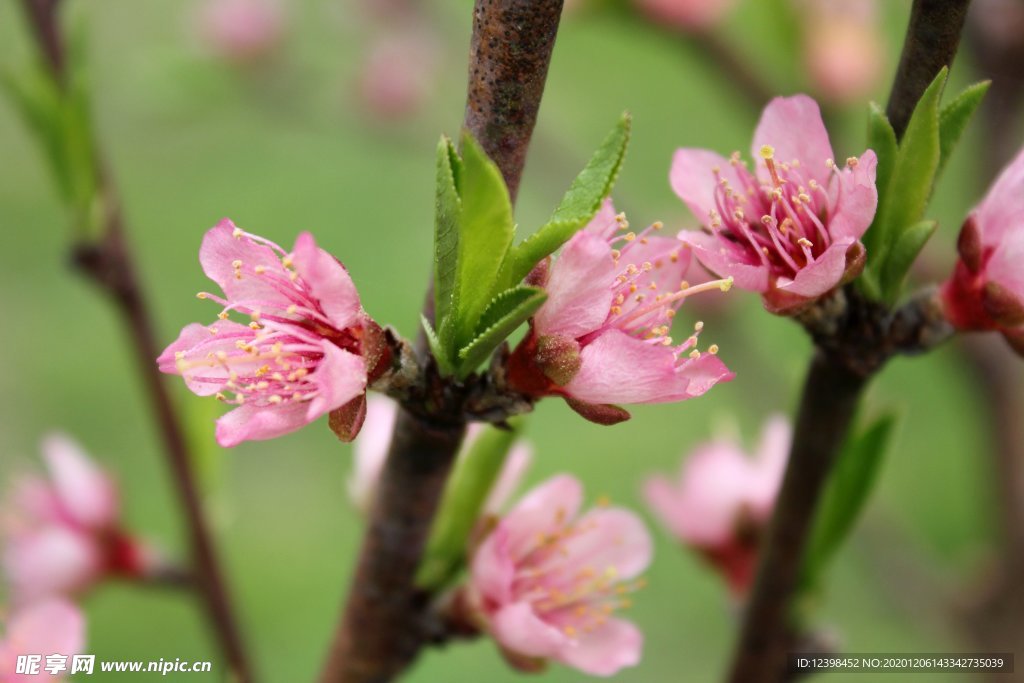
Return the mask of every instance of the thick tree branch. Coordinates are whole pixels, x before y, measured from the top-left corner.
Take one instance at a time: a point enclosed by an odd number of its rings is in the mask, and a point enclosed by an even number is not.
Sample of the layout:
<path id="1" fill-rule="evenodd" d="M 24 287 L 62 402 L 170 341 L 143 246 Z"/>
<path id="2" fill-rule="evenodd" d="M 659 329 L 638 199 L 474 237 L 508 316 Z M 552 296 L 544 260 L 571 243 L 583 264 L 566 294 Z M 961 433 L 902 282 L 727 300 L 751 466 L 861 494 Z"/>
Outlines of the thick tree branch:
<path id="1" fill-rule="evenodd" d="M 957 51 L 970 0 L 914 0 L 900 61 L 887 105 L 887 114 L 898 138 L 902 137 L 918 100 L 943 66 L 951 66 Z"/>
<path id="2" fill-rule="evenodd" d="M 436 617 L 430 613 L 431 596 L 416 588 L 414 579 L 446 480 L 465 433 L 464 413 L 471 394 L 464 386 L 453 386 L 437 375 L 436 366 L 428 357 L 418 394 L 407 400 L 400 411 L 345 608 L 320 683 L 382 683 L 398 676 L 413 660 L 422 647 L 437 639 Z M 465 125 L 499 167 L 514 201 L 544 87 L 562 8 L 562 0 L 477 0 L 474 12 Z M 424 311 L 431 314 L 432 297 L 428 295 Z"/>
<path id="3" fill-rule="evenodd" d="M 133 257 L 126 242 L 124 226 L 114 189 L 100 162 L 96 160 L 101 205 L 105 208 L 101 235 L 97 240 L 76 245 L 72 253 L 73 264 L 100 287 L 114 302 L 129 336 L 162 439 L 164 449 L 185 518 L 195 583 L 204 601 L 207 613 L 234 678 L 244 683 L 254 680 L 249 662 L 231 606 L 223 576 L 215 554 L 213 537 L 204 514 L 191 463 L 193 459 L 189 449 L 182 420 L 155 361 L 160 351 L 148 305 L 137 275 Z M 23 7 L 34 35 L 56 82 L 63 84 L 66 79 L 65 49 L 58 16 L 59 0 L 23 0 Z"/>

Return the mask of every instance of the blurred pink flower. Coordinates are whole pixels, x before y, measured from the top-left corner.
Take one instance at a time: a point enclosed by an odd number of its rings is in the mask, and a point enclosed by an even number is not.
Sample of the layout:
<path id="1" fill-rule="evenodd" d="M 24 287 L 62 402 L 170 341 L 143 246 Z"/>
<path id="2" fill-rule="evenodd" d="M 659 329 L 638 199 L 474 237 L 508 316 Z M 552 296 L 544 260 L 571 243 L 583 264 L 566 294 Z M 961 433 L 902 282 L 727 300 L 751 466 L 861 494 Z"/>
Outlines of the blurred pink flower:
<path id="1" fill-rule="evenodd" d="M 972 210 L 963 226 L 958 243 L 960 257 L 952 275 L 942 288 L 946 316 L 955 327 L 961 330 L 997 330 L 1004 336 L 1018 354 L 1024 356 L 1024 244 L 1024 148 L 1002 172 L 979 205 Z"/>
<path id="2" fill-rule="evenodd" d="M 712 151 L 683 148 L 675 153 L 670 176 L 673 189 L 705 227 L 705 231 L 683 231 L 679 237 L 691 246 L 702 265 L 720 276 L 733 276 L 737 287 L 761 293 L 767 309 L 777 313 L 793 313 L 858 275 L 864 266 L 865 251 L 859 239 L 873 220 L 877 204 L 875 181 L 876 155 L 869 149 L 858 159 L 850 157 L 842 170 L 834 164 L 831 145 L 816 102 L 805 95 L 775 99 L 765 108 L 754 135 L 753 150 L 758 162 L 756 175 L 749 171 L 736 152 L 729 160 Z"/>
<path id="3" fill-rule="evenodd" d="M 735 4 L 735 0 L 634 0 L 639 10 L 654 22 L 687 31 L 706 31 L 722 20 Z"/>
<path id="4" fill-rule="evenodd" d="M 34 681 L 56 681 L 65 679 L 64 673 L 50 674 L 45 668 L 47 655 L 59 654 L 66 656 L 81 654 L 85 646 L 85 620 L 80 611 L 71 603 L 58 599 L 48 599 L 15 612 L 8 621 L 0 639 L 0 683 L 12 683 Z M 18 655 L 38 654 L 42 656 L 38 674 L 16 674 Z"/>
<path id="5" fill-rule="evenodd" d="M 552 265 L 542 262 L 527 280 L 547 289 L 548 299 L 531 321 L 531 331 L 511 355 L 508 378 L 513 389 L 532 395 L 559 395 L 586 418 L 609 424 L 629 417 L 627 412 L 600 404 L 676 402 L 701 395 L 718 382 L 731 380 L 733 375 L 717 357 L 714 344 L 704 354 L 695 349 L 701 325 L 681 344 L 674 345 L 669 333 L 675 313 L 687 297 L 703 290 L 727 290 L 731 282 L 720 280 L 691 288 L 683 279 L 690 261 L 688 250 L 678 240 L 651 235 L 662 226 L 656 223 L 639 234 L 619 232 L 627 227 L 623 216 L 617 215 L 608 201 L 589 225 L 570 239 Z"/>
<path id="6" fill-rule="evenodd" d="M 785 468 L 791 439 L 791 429 L 785 418 L 775 416 L 766 423 L 757 452 L 753 458 L 748 457 L 738 444 L 730 441 L 717 441 L 698 446 L 684 463 L 675 481 L 661 475 L 653 476 L 646 481 L 644 491 L 649 506 L 670 532 L 681 541 L 697 550 L 722 574 L 735 594 L 744 595 L 753 580 L 760 534 L 770 517 Z"/>
<path id="7" fill-rule="evenodd" d="M 348 481 L 348 493 L 355 507 L 364 514 L 369 512 L 382 469 L 385 462 L 398 409 L 397 402 L 382 396 L 373 396 L 368 399 L 366 417 L 362 431 L 354 443 L 354 466 L 352 474 Z M 494 483 L 483 508 L 484 514 L 497 514 L 517 488 L 532 460 L 532 449 L 525 441 L 517 440 L 508 453 L 503 469 Z M 465 458 L 483 426 L 474 422 L 470 427 L 458 457 Z"/>
<path id="8" fill-rule="evenodd" d="M 840 105 L 858 101 L 868 96 L 878 83 L 884 72 L 886 47 L 878 20 L 876 0 L 810 0 L 801 4 L 800 15 L 804 18 L 805 54 L 806 67 L 817 92 L 824 98 Z"/>
<path id="9" fill-rule="evenodd" d="M 145 573 L 152 558 L 144 548 L 120 529 L 118 493 L 115 483 L 71 440 L 64 436 L 52 435 L 44 440 L 42 447 L 50 478 L 27 477 L 18 482 L 4 509 L 5 546 L 3 557 L 3 568 L 13 601 L 20 606 L 52 595 L 72 595 L 85 591 L 110 574 L 137 577 Z"/>
<path id="10" fill-rule="evenodd" d="M 402 30 L 397 30 L 384 34 L 373 43 L 367 54 L 358 79 L 358 93 L 361 101 L 368 114 L 377 119 L 395 120 L 415 115 L 432 92 L 438 76 L 438 47 L 434 36 L 420 25 Z"/>
<path id="11" fill-rule="evenodd" d="M 249 64 L 260 60 L 275 51 L 283 39 L 285 26 L 284 10 L 275 0 L 205 0 L 199 10 L 198 19 L 200 34 L 213 52 L 225 60 L 238 64 Z"/>
<path id="12" fill-rule="evenodd" d="M 210 326 L 190 323 L 157 360 L 161 371 L 182 375 L 189 389 L 201 396 L 213 395 L 236 408 L 217 420 L 217 441 L 226 448 L 244 441 L 268 439 L 292 432 L 325 414 L 343 407 L 358 418 L 351 431 L 358 431 L 367 384 L 388 355 L 378 326 L 363 312 L 357 292 L 345 268 L 334 257 L 318 247 L 309 232 L 300 234 L 290 255 L 271 241 L 245 232 L 226 219 L 206 233 L 199 253 L 204 272 L 224 290 L 225 298 L 203 292 L 198 296 L 222 304 L 221 320 Z M 226 320 L 231 310 L 252 317 L 248 326 Z"/>
<path id="13" fill-rule="evenodd" d="M 582 486 L 573 476 L 559 475 L 530 491 L 497 525 L 478 548 L 472 561 L 467 599 L 484 627 L 513 661 L 534 662 L 550 658 L 592 675 L 609 676 L 640 661 L 643 637 L 634 623 L 612 617 L 615 610 L 629 605 L 624 595 L 641 585 L 636 579 L 651 563 L 652 541 L 640 518 L 632 512 L 619 508 L 595 508 L 580 516 Z"/>

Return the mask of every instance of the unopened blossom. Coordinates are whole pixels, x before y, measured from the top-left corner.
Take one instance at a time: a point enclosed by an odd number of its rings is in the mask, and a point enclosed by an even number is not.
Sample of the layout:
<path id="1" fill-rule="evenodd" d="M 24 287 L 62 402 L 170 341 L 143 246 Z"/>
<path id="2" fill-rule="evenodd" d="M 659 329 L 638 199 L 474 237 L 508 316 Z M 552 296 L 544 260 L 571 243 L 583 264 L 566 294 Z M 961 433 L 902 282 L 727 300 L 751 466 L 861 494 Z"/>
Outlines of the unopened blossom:
<path id="1" fill-rule="evenodd" d="M 958 243 L 960 257 L 950 278 L 941 289 L 946 316 L 957 329 L 978 331 L 993 330 L 1001 333 L 1018 354 L 1024 355 L 1024 148 L 1002 172 L 980 204 L 971 211 L 962 228 Z"/>
<path id="2" fill-rule="evenodd" d="M 609 201 L 587 227 L 571 238 L 551 265 L 544 261 L 527 280 L 546 289 L 549 298 L 531 320 L 531 330 L 510 358 L 509 381 L 514 389 L 530 395 L 559 395 L 589 420 L 610 423 L 628 418 L 628 412 L 607 405 L 619 403 L 653 403 L 679 401 L 702 395 L 715 384 L 734 377 L 717 356 L 718 346 L 712 345 L 703 352 L 697 349 L 698 335 L 704 324 L 698 323 L 680 344 L 669 335 L 677 311 L 687 297 L 704 290 L 727 290 L 732 282 L 726 278 L 691 287 L 684 279 L 690 260 L 689 250 L 680 241 L 654 234 L 662 227 L 658 222 L 638 234 L 629 231 L 623 215 L 616 215 Z"/>
<path id="3" fill-rule="evenodd" d="M 354 468 L 348 482 L 348 490 L 350 498 L 356 508 L 365 514 L 369 512 L 387 455 L 398 410 L 398 403 L 381 395 L 368 398 L 366 416 L 362 430 L 354 443 Z M 532 450 L 528 443 L 517 439 L 507 454 L 504 465 L 483 506 L 483 514 L 488 515 L 497 514 L 515 491 L 526 472 L 532 459 Z M 469 428 L 458 458 L 468 457 L 474 442 L 484 428 L 480 423 L 473 423 Z"/>
<path id="4" fill-rule="evenodd" d="M 274 0 L 205 0 L 199 10 L 198 21 L 200 34 L 211 51 L 228 61 L 237 64 L 248 64 L 261 60 L 276 50 L 284 37 L 285 21 L 283 8 Z"/>
<path id="5" fill-rule="evenodd" d="M 150 552 L 120 528 L 120 509 L 116 483 L 75 443 L 65 436 L 51 435 L 43 441 L 42 452 L 50 477 L 26 477 L 16 483 L 3 508 L 4 536 L 3 570 L 13 601 L 19 606 L 53 595 L 74 595 L 87 590 L 107 576 L 139 577 L 147 573 L 154 558 Z"/>
<path id="6" fill-rule="evenodd" d="M 422 26 L 414 26 L 385 33 L 373 42 L 367 53 L 358 78 L 357 89 L 360 101 L 367 113 L 375 118 L 387 120 L 397 120 L 416 114 L 430 95 L 439 76 L 438 68 L 439 56 L 435 36 Z"/>
<path id="7" fill-rule="evenodd" d="M 804 59 L 806 68 L 816 90 L 826 100 L 839 104 L 855 102 L 866 98 L 878 84 L 885 71 L 885 46 L 881 27 L 879 23 L 877 0 L 807 0 L 798 3 L 804 26 Z"/>
<path id="8" fill-rule="evenodd" d="M 706 31 L 721 21 L 733 7 L 735 0 L 634 0 L 637 7 L 649 20 L 688 32 Z"/>
<path id="9" fill-rule="evenodd" d="M 189 389 L 201 396 L 213 396 L 235 408 L 217 421 L 217 441 L 226 448 L 247 440 L 270 439 L 293 431 L 329 412 L 340 410 L 351 416 L 350 437 L 357 431 L 362 419 L 366 386 L 387 355 L 378 326 L 363 312 L 357 291 L 343 265 L 317 245 L 309 233 L 300 234 L 290 254 L 269 240 L 245 232 L 226 219 L 206 233 L 199 253 L 205 274 L 222 288 L 224 297 L 201 291 L 198 298 L 213 300 L 222 306 L 218 321 L 210 325 L 189 324 L 157 360 L 161 371 L 182 375 Z M 229 320 L 230 311 L 250 318 L 248 325 Z"/>
<path id="10" fill-rule="evenodd" d="M 581 514 L 582 486 L 570 475 L 558 475 L 530 491 L 496 526 L 478 548 L 472 560 L 467 599 L 482 628 L 492 636 L 508 657 L 526 668 L 549 658 L 592 675 L 606 676 L 639 663 L 644 636 L 633 623 L 616 617 L 616 612 L 629 605 L 628 594 L 641 586 L 639 575 L 649 566 L 653 542 L 638 515 L 622 508 L 598 507 Z"/>
<path id="11" fill-rule="evenodd" d="M 55 654 L 68 657 L 68 664 L 73 655 L 81 654 L 85 646 L 85 619 L 76 606 L 62 599 L 51 598 L 31 605 L 16 611 L 6 619 L 0 616 L 0 683 L 26 683 L 30 681 L 53 681 L 64 680 L 69 669 L 52 673 L 46 670 L 46 656 Z M 18 656 L 30 654 L 40 655 L 39 670 L 35 673 L 16 673 Z"/>
<path id="12" fill-rule="evenodd" d="M 767 308 L 776 313 L 794 313 L 860 274 L 866 253 L 860 239 L 873 220 L 877 204 L 875 180 L 876 156 L 870 149 L 838 166 L 816 102 L 803 94 L 775 99 L 766 106 L 754 135 L 753 146 L 756 168 L 752 174 L 737 152 L 727 159 L 712 151 L 686 148 L 676 151 L 669 177 L 673 188 L 703 225 L 702 231 L 684 231 L 680 235 L 703 265 L 718 276 L 732 276 L 737 287 L 760 293 Z"/>
<path id="13" fill-rule="evenodd" d="M 684 462 L 677 477 L 653 476 L 646 481 L 644 489 L 646 500 L 654 513 L 678 540 L 697 551 L 723 575 L 734 594 L 743 596 L 753 580 L 760 537 L 771 515 L 786 464 L 791 438 L 789 423 L 783 417 L 775 417 L 766 422 L 759 445 L 753 457 L 748 457 L 740 445 L 730 440 L 720 440 L 698 446 Z"/>

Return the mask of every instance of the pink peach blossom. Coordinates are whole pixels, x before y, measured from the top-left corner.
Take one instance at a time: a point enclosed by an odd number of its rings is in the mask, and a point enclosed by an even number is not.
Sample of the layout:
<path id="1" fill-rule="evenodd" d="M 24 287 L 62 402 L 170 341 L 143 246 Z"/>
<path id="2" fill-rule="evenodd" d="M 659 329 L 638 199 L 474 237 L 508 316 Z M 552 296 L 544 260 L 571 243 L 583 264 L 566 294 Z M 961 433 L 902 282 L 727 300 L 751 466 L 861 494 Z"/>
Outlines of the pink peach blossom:
<path id="1" fill-rule="evenodd" d="M 634 0 L 639 10 L 652 21 L 686 31 L 705 31 L 717 24 L 728 14 L 734 4 L 734 0 Z"/>
<path id="2" fill-rule="evenodd" d="M 689 253 L 679 241 L 651 234 L 662 227 L 656 223 L 638 235 L 631 232 L 619 234 L 626 226 L 624 216 L 617 216 L 608 201 L 591 223 L 570 239 L 552 265 L 540 264 L 529 280 L 546 288 L 549 297 L 531 321 L 531 330 L 510 358 L 509 379 L 513 388 L 529 395 L 563 395 L 572 407 L 594 421 L 625 419 L 629 415 L 620 410 L 620 416 L 601 410 L 601 404 L 677 402 L 703 394 L 714 385 L 734 376 L 717 357 L 714 344 L 704 354 L 695 348 L 701 323 L 682 344 L 674 344 L 669 334 L 673 318 L 687 296 L 709 289 L 728 289 L 730 282 L 721 280 L 690 288 L 683 279 L 689 264 Z"/>
<path id="3" fill-rule="evenodd" d="M 639 662 L 644 637 L 633 623 L 612 616 L 617 609 L 627 606 L 623 596 L 641 585 L 636 579 L 650 563 L 653 544 L 639 516 L 622 508 L 595 508 L 580 516 L 582 486 L 571 475 L 559 475 L 531 490 L 497 525 L 478 548 L 472 560 L 467 599 L 483 627 L 510 657 L 531 660 L 552 659 L 592 675 L 607 676 Z"/>
<path id="4" fill-rule="evenodd" d="M 284 35 L 285 22 L 283 8 L 273 0 L 206 0 L 198 14 L 199 32 L 212 51 L 227 61 L 238 64 L 248 64 L 261 60 L 273 52 L 280 44 Z"/>
<path id="5" fill-rule="evenodd" d="M 1024 355 L 1024 228 L 1024 148 L 1003 171 L 980 204 L 970 213 L 962 229 L 958 245 L 960 258 L 951 277 L 942 288 L 946 316 L 955 327 L 961 330 L 994 330 L 1000 332 L 1020 355 Z"/>
<path id="6" fill-rule="evenodd" d="M 61 599 L 47 599 L 15 612 L 8 621 L 0 639 L 0 683 L 13 683 L 33 681 L 52 681 L 63 680 L 66 675 L 62 672 L 52 674 L 45 669 L 47 655 L 57 654 L 69 657 L 81 653 L 85 646 L 85 621 L 83 615 L 73 604 Z M 18 655 L 40 655 L 42 659 L 37 673 L 16 673 Z"/>
<path id="7" fill-rule="evenodd" d="M 50 595 L 70 595 L 83 592 L 108 575 L 138 576 L 145 572 L 150 559 L 146 549 L 120 529 L 118 493 L 115 483 L 72 441 L 65 436 L 53 435 L 43 441 L 43 456 L 49 470 L 50 478 L 27 477 L 18 482 L 4 509 L 4 536 L 3 570 L 14 602 L 20 606 Z"/>
<path id="8" fill-rule="evenodd" d="M 789 423 L 783 417 L 773 417 L 766 424 L 754 458 L 749 458 L 739 445 L 731 441 L 717 441 L 698 446 L 685 462 L 675 480 L 659 475 L 648 478 L 643 490 L 649 506 L 670 532 L 682 542 L 698 551 L 723 574 L 734 593 L 743 596 L 753 579 L 759 536 L 771 515 L 784 471 L 791 439 Z"/>
<path id="9" fill-rule="evenodd" d="M 875 181 L 876 155 L 869 149 L 858 159 L 850 157 L 842 170 L 834 163 L 832 149 L 816 102 L 805 95 L 774 99 L 765 109 L 754 134 L 753 153 L 758 160 L 756 175 L 750 172 L 735 153 L 729 160 L 709 150 L 681 149 L 676 152 L 669 177 L 673 188 L 698 219 L 704 222 L 704 231 L 683 231 L 679 237 L 691 246 L 702 265 L 720 276 L 733 276 L 737 287 L 761 293 L 767 309 L 779 313 L 793 313 L 859 274 L 864 265 L 865 251 L 859 239 L 872 222 L 877 204 Z"/>
<path id="10" fill-rule="evenodd" d="M 386 356 L 377 325 L 363 312 L 357 292 L 345 268 L 334 257 L 318 247 L 310 233 L 300 233 L 291 254 L 269 241 L 245 232 L 226 219 L 206 233 L 199 255 L 205 273 L 222 288 L 225 298 L 203 292 L 198 296 L 223 305 L 220 320 L 212 325 L 189 324 L 157 360 L 161 371 L 182 375 L 189 389 L 201 396 L 213 395 L 236 408 L 217 420 L 217 441 L 227 448 L 243 441 L 269 439 L 291 432 L 327 413 L 356 402 L 364 402 L 366 385 Z M 247 326 L 227 319 L 230 310 L 252 318 Z"/>
<path id="11" fill-rule="evenodd" d="M 398 409 L 397 402 L 382 396 L 374 396 L 368 399 L 366 418 L 361 433 L 354 443 L 354 469 L 348 481 L 349 496 L 355 507 L 364 514 L 368 513 L 379 481 L 381 471 L 385 462 Z M 483 506 L 483 514 L 497 514 L 517 488 L 532 460 L 532 449 L 524 440 L 516 440 L 506 457 L 505 463 Z M 475 423 L 470 426 L 458 457 L 466 458 L 474 442 L 484 427 Z"/>
<path id="12" fill-rule="evenodd" d="M 876 0 L 812 0 L 801 4 L 801 15 L 804 19 L 804 58 L 808 73 L 817 91 L 827 100 L 840 104 L 855 102 L 867 97 L 879 82 L 885 68 L 885 46 L 877 15 L 878 11 Z"/>

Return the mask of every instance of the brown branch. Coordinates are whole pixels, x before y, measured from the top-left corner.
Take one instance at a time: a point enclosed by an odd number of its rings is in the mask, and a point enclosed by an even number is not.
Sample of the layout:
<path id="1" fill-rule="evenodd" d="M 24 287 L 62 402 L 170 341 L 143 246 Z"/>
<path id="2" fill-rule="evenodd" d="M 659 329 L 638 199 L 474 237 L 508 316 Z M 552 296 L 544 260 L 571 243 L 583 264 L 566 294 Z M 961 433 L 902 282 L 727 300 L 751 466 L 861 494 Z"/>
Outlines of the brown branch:
<path id="1" fill-rule="evenodd" d="M 437 640 L 436 618 L 430 611 L 431 596 L 415 587 L 415 577 L 448 474 L 465 432 L 465 405 L 470 398 L 464 386 L 450 384 L 437 375 L 436 365 L 427 360 L 419 394 L 407 400 L 400 411 L 342 618 L 320 679 L 321 683 L 383 683 L 396 677 L 412 662 L 423 646 Z M 474 12 L 465 125 L 500 168 L 513 200 L 516 196 L 530 138 L 536 120 L 562 8 L 562 0 L 477 0 Z M 428 296 L 424 311 L 431 314 L 432 297 Z"/>
<path id="2" fill-rule="evenodd" d="M 96 241 L 75 245 L 72 254 L 72 263 L 109 295 L 118 310 L 129 336 L 162 438 L 164 448 L 185 518 L 193 569 L 209 618 L 234 677 L 244 683 L 254 680 L 249 663 L 231 607 L 223 576 L 215 555 L 213 538 L 204 515 L 192 467 L 193 458 L 188 446 L 182 421 L 155 361 L 160 349 L 146 299 L 136 273 L 133 257 L 126 243 L 124 225 L 112 184 L 97 159 L 97 172 L 101 205 L 106 209 L 102 236 Z M 64 43 L 57 14 L 59 0 L 22 0 L 31 27 L 56 82 L 64 84 L 66 75 Z"/>
<path id="3" fill-rule="evenodd" d="M 890 95 L 886 112 L 898 138 L 902 137 L 918 100 L 943 66 L 951 66 L 957 51 L 970 0 L 914 0 L 910 19 L 900 61 Z"/>

